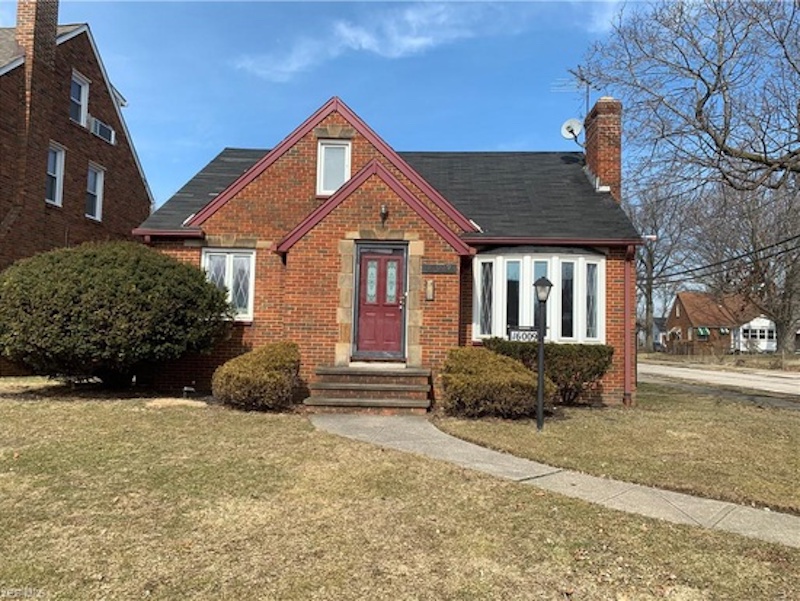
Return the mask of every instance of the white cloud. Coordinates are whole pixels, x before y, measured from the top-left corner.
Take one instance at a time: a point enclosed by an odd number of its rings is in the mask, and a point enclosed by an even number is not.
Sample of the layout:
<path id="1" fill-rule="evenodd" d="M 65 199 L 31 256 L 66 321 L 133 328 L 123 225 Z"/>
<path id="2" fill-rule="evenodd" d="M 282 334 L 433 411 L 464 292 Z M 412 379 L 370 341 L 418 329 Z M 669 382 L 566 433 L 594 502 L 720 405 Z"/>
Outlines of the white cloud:
<path id="1" fill-rule="evenodd" d="M 622 0 L 605 0 L 600 2 L 594 2 L 590 4 L 589 17 L 585 24 L 585 28 L 589 33 L 598 34 L 602 34 L 610 32 L 613 24 L 623 4 Z"/>
<path id="2" fill-rule="evenodd" d="M 319 65 L 334 59 L 346 53 L 365 52 L 389 59 L 396 59 L 419 54 L 439 46 L 480 35 L 484 35 L 497 28 L 497 20 L 485 19 L 489 11 L 497 12 L 494 6 L 483 4 L 416 4 L 373 12 L 357 21 L 339 19 L 334 22 L 329 35 L 315 38 L 303 37 L 295 39 L 288 51 L 241 56 L 234 63 L 236 67 L 271 81 L 280 82 L 288 81 L 296 74 L 308 71 Z"/>

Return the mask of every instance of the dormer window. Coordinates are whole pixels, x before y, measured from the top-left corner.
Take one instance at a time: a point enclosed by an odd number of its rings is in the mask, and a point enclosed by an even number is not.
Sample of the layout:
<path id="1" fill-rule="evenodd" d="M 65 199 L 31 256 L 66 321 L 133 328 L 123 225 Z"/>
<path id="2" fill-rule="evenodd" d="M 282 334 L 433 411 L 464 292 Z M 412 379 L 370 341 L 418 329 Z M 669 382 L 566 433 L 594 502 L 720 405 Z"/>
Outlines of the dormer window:
<path id="1" fill-rule="evenodd" d="M 318 147 L 317 186 L 317 194 L 329 196 L 335 192 L 350 178 L 351 162 L 351 142 L 347 140 L 320 140 Z"/>
<path id="2" fill-rule="evenodd" d="M 70 89 L 70 118 L 74 121 L 85 127 L 87 126 L 88 112 L 89 80 L 76 71 L 73 71 Z"/>

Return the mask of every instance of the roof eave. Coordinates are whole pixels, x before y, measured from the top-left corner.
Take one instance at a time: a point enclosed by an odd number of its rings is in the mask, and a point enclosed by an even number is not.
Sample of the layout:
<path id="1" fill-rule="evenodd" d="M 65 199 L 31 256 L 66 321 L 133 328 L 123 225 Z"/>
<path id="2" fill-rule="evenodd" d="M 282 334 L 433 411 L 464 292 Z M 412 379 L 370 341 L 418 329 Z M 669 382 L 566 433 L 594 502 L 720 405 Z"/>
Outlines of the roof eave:
<path id="1" fill-rule="evenodd" d="M 161 238 L 201 239 L 205 238 L 205 232 L 201 229 L 197 228 L 169 229 L 141 228 L 136 228 L 131 232 L 133 236 L 140 236 L 148 239 L 156 237 Z"/>
<path id="2" fill-rule="evenodd" d="M 491 245 L 540 245 L 573 246 L 577 245 L 586 246 L 618 246 L 641 245 L 645 242 L 640 238 L 626 238 L 614 239 L 592 238 L 578 238 L 520 237 L 498 236 L 462 236 L 462 239 L 468 244 L 472 246 Z"/>

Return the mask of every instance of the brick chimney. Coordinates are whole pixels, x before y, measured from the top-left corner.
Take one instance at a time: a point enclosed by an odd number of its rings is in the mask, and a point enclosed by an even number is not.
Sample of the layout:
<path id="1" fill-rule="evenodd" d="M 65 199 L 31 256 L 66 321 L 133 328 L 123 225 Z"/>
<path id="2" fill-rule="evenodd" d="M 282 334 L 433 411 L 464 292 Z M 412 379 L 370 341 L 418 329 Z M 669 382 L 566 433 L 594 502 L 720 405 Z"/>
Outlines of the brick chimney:
<path id="1" fill-rule="evenodd" d="M 598 191 L 609 191 L 617 202 L 621 202 L 621 120 L 622 106 L 620 101 L 610 97 L 601 97 L 590 112 L 585 121 L 585 145 L 586 167 L 590 179 Z"/>
<path id="2" fill-rule="evenodd" d="M 41 206 L 41 194 L 45 184 L 45 175 L 43 167 L 46 163 L 49 140 L 49 128 L 45 125 L 49 122 L 55 78 L 57 34 L 58 0 L 18 0 L 16 31 L 16 41 L 24 54 L 24 86 L 20 88 L 18 100 L 23 107 L 23 118 L 19 120 L 17 140 L 15 188 L 12 196 L 12 205 L 0 221 L 0 244 L 5 244 L 4 238 L 12 229 L 16 220 L 25 210 L 26 202 L 37 203 L 30 206 Z"/>
<path id="3" fill-rule="evenodd" d="M 58 9 L 58 0 L 18 0 L 16 31 L 16 41 L 23 50 L 26 62 L 39 62 L 43 65 L 54 68 L 57 29 Z"/>

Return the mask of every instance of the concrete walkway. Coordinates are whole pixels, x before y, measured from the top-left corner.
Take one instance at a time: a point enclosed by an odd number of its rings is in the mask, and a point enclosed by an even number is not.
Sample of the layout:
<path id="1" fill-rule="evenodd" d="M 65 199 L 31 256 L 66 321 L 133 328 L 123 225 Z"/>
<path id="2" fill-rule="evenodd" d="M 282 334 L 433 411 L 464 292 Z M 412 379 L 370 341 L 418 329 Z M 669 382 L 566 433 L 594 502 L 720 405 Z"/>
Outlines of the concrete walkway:
<path id="1" fill-rule="evenodd" d="M 597 477 L 560 469 L 487 449 L 455 438 L 437 429 L 423 416 L 380 416 L 349 414 L 318 414 L 310 417 L 315 427 L 341 436 L 452 463 L 462 467 L 602 505 L 609 508 L 673 522 L 726 531 L 774 543 L 800 548 L 800 517 L 713 500 Z"/>

